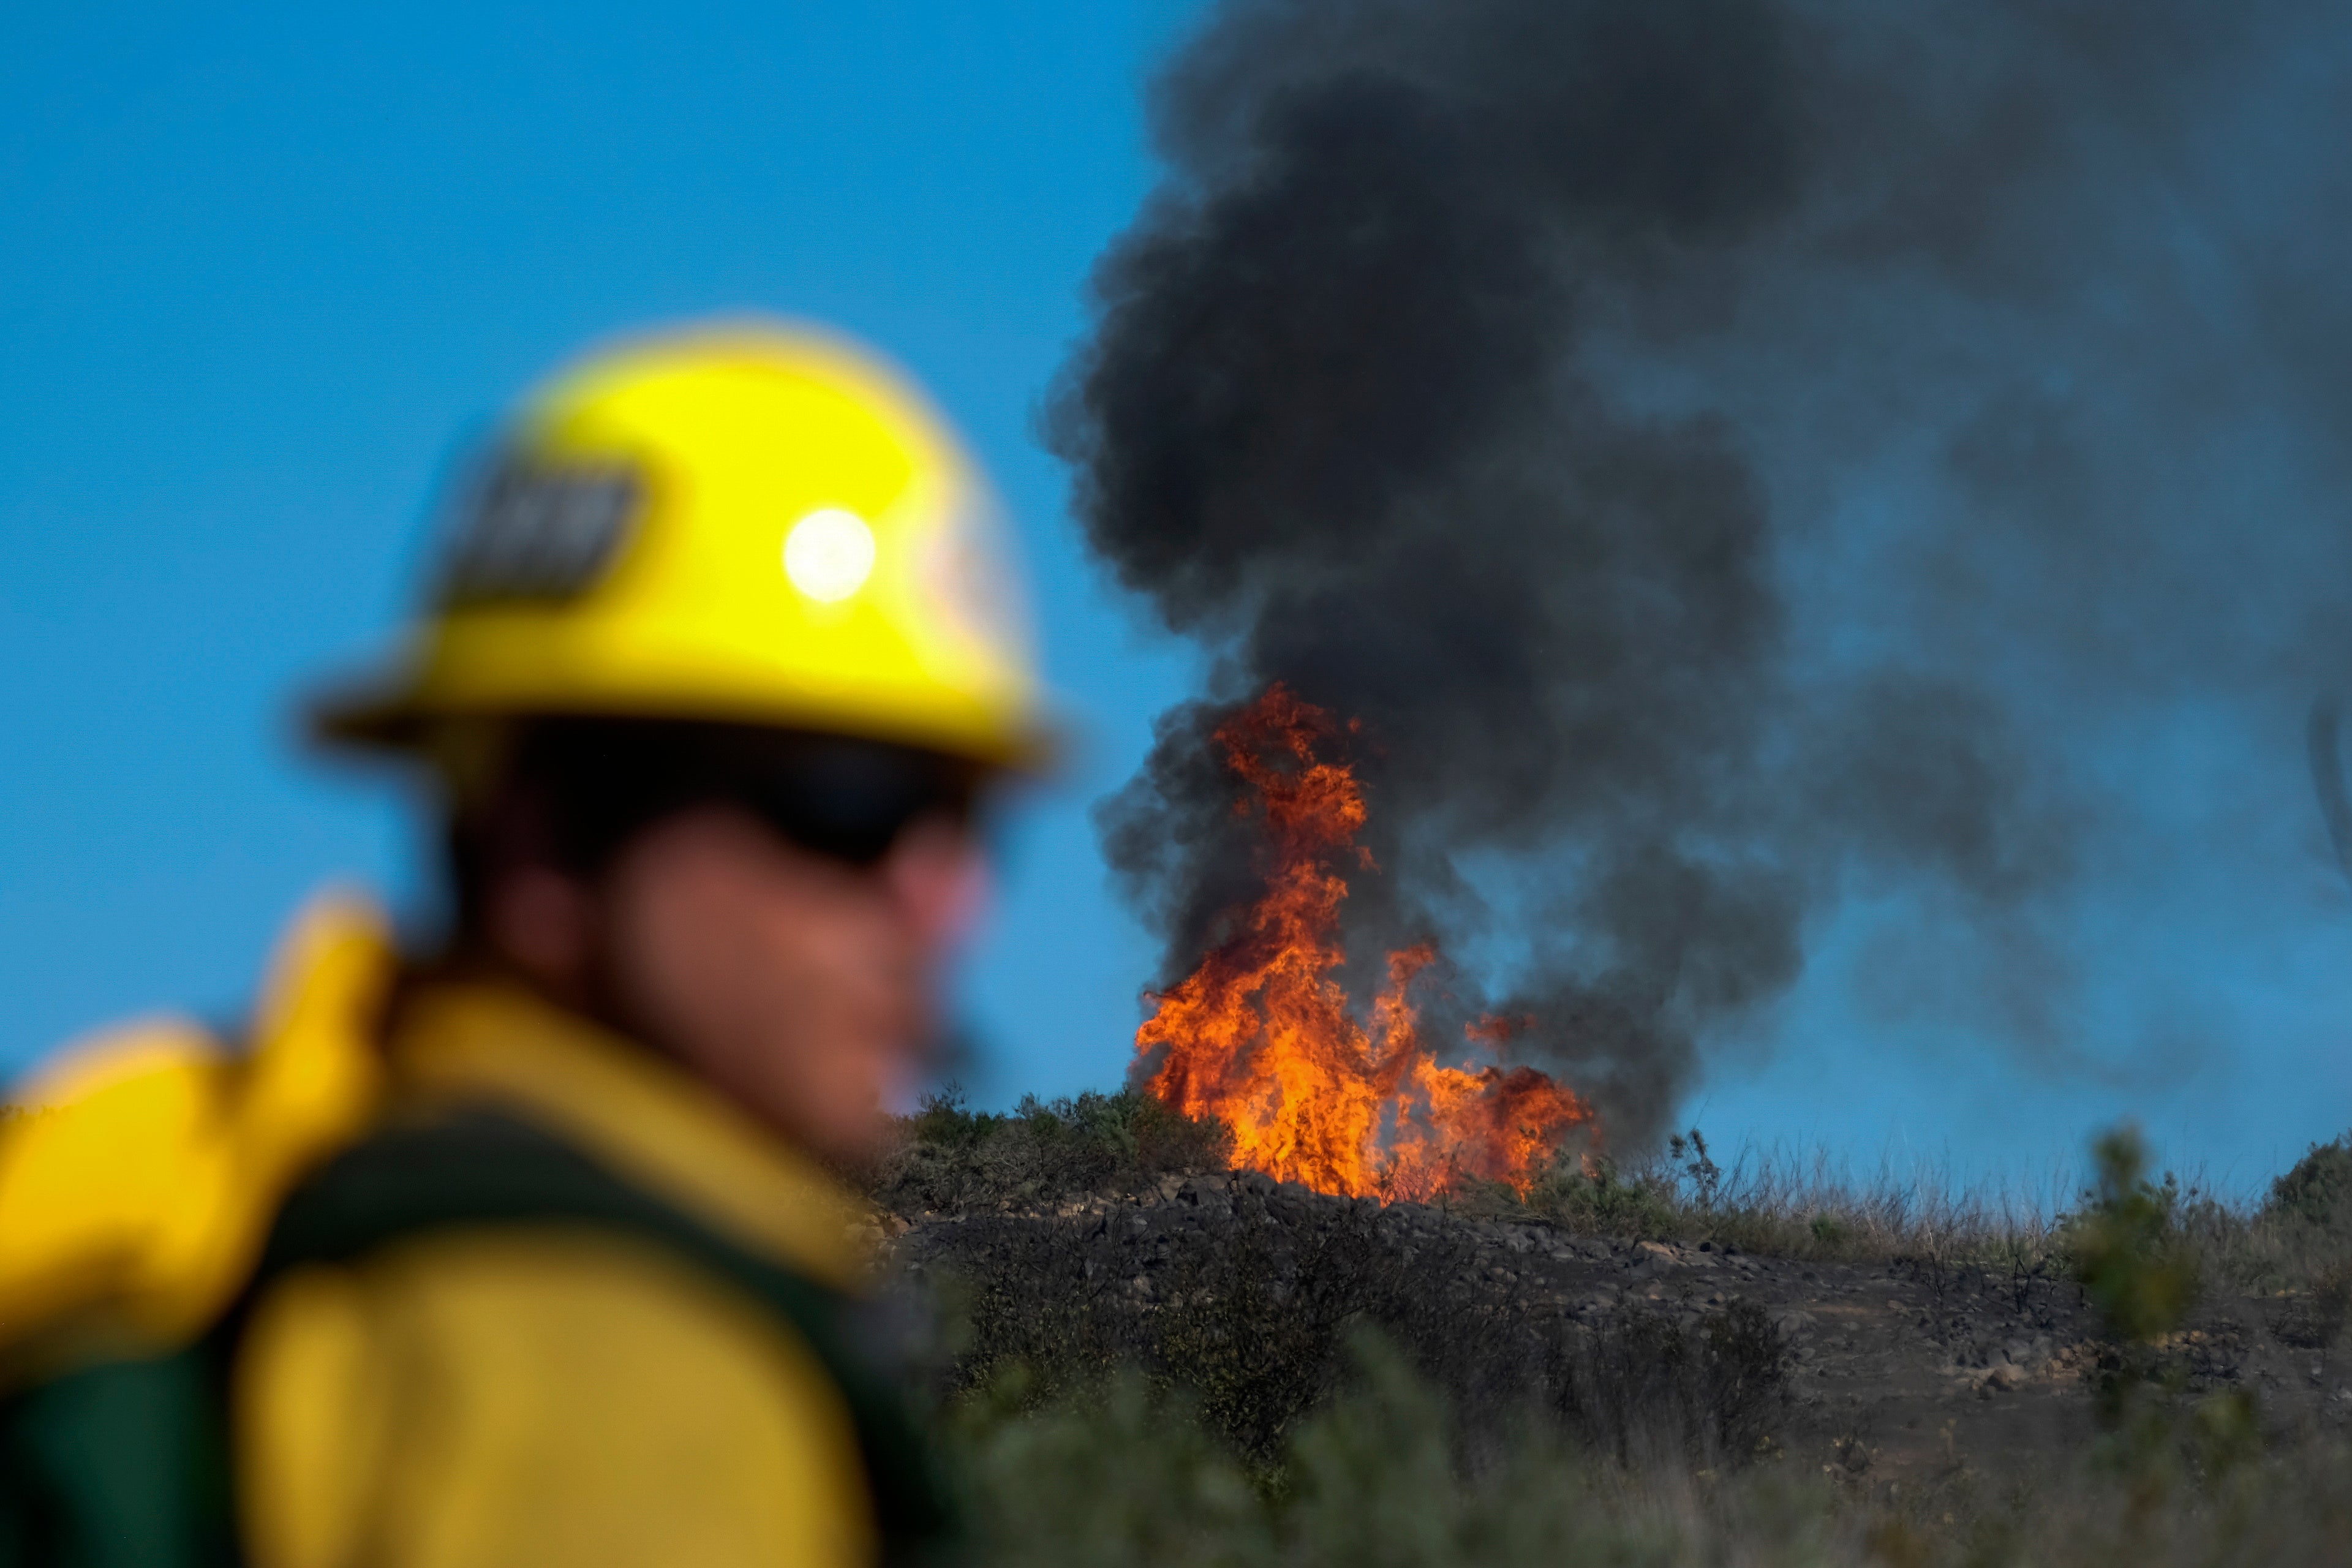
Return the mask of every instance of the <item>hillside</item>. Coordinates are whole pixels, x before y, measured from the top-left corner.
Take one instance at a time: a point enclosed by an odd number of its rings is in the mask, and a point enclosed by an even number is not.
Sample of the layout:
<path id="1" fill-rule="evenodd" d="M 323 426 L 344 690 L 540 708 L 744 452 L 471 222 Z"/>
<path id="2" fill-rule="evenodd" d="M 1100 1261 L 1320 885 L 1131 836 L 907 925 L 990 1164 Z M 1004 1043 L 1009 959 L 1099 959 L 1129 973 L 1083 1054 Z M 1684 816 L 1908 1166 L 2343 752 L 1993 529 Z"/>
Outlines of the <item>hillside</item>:
<path id="1" fill-rule="evenodd" d="M 2199 1434 L 2274 1457 L 2330 1452 L 2352 1423 L 2352 1386 L 2336 1349 L 2346 1294 L 2332 1211 L 2312 1219 L 2277 1194 L 2261 1211 L 2232 1211 L 2120 1167 L 2075 1215 L 2039 1232 L 1991 1225 L 1869 1234 L 1856 1215 L 1769 1214 L 1739 1203 L 1698 1145 L 1705 1208 L 1671 1167 L 1519 1194 L 1486 1189 L 1427 1204 L 1336 1197 L 1216 1167 L 1214 1130 L 1186 1129 L 1120 1097 L 992 1120 L 935 1105 L 876 1188 L 878 1227 L 894 1270 L 948 1308 L 960 1327 L 941 1352 L 944 1388 L 1026 1421 L 1090 1406 L 1130 1368 L 1249 1473 L 1274 1475 L 1370 1366 L 1390 1356 L 1445 1413 L 1456 1469 L 1475 1478 L 1544 1433 L 1622 1475 L 1809 1478 L 1843 1509 L 1933 1510 L 1947 1522 L 2007 1506 L 2111 1451 L 2132 1424 L 2168 1423 L 2157 1445 L 2210 1468 Z M 2122 1327 L 2138 1297 L 2168 1289 L 2172 1268 L 2198 1281 L 2158 1331 L 2136 1338 Z M 2294 1190 L 2327 1211 L 2343 1162 L 2321 1150 L 2322 1182 Z"/>

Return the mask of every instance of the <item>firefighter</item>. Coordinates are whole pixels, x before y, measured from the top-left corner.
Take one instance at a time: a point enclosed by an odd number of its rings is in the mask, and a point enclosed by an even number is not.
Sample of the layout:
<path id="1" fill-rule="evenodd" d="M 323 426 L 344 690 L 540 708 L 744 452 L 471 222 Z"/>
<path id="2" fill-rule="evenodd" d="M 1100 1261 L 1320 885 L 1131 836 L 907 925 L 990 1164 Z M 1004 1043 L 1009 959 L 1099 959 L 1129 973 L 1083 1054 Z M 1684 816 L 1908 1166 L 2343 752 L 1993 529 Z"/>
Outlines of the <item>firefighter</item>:
<path id="1" fill-rule="evenodd" d="M 168 1018 L 75 1047 L 24 1088 L 0 1150 L 0 1561 L 465 1568 L 477 1564 L 859 1564 L 923 1556 L 949 1535 L 947 1503 L 890 1379 L 863 1347 L 857 1210 L 828 1172 L 873 1151 L 888 1098 L 921 1072 L 938 961 L 971 918 L 985 873 L 975 817 L 994 782 L 1041 764 L 1048 744 L 986 484 L 920 395 L 860 349 L 815 331 L 743 322 L 646 338 L 587 358 L 527 400 L 463 493 L 425 622 L 382 675 L 322 699 L 313 717 L 327 742 L 413 762 L 437 795 L 447 850 L 451 933 L 427 959 L 399 959 L 365 900 L 331 894 L 296 921 L 238 1049 Z"/>

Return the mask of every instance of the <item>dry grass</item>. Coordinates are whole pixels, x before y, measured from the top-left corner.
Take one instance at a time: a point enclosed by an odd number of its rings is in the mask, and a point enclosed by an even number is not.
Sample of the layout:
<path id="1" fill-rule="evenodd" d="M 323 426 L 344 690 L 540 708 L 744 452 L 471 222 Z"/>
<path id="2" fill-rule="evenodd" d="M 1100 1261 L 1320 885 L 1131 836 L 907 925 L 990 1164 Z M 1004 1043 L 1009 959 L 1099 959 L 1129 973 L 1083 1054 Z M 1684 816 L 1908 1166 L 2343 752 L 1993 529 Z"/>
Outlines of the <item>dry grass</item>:
<path id="1" fill-rule="evenodd" d="M 2031 1190 L 1954 1182 L 1946 1171 L 1925 1165 L 1899 1171 L 1889 1162 L 1865 1175 L 1822 1150 L 1746 1149 L 1720 1163 L 1699 1131 L 1675 1136 L 1659 1153 L 1622 1167 L 1578 1157 L 1564 1159 L 1524 1197 L 1495 1190 L 1482 1195 L 1487 1204 L 1519 1208 L 1572 1229 L 1681 1241 L 1710 1240 L 1759 1254 L 1834 1261 L 1880 1260 L 1904 1257 L 2034 1265 L 2048 1257 L 2060 1226 L 2067 1184 L 2061 1176 Z"/>
<path id="2" fill-rule="evenodd" d="M 1649 1158 L 1622 1166 L 1566 1157 L 1526 1195 L 1497 1187 L 1462 1194 L 1458 1205 L 1479 1215 L 1536 1217 L 1580 1232 L 1724 1245 L 1761 1255 L 1851 1264 L 1907 1258 L 2030 1275 L 2077 1274 L 2086 1216 L 2101 1203 L 2100 1144 L 2086 1166 L 2054 1166 L 2034 1184 L 1959 1183 L 1937 1167 L 1881 1165 L 1865 1175 L 1823 1151 L 1745 1150 L 1721 1162 L 1695 1130 Z M 2204 1289 L 2254 1293 L 2311 1293 L 2341 1306 L 2352 1298 L 2352 1137 L 2315 1147 L 2257 1196 L 2221 1196 L 2200 1180 L 2144 1173 L 2149 1152 L 2126 1132 L 2134 1141 L 2132 1182 L 2144 1188 L 2152 1219 Z"/>

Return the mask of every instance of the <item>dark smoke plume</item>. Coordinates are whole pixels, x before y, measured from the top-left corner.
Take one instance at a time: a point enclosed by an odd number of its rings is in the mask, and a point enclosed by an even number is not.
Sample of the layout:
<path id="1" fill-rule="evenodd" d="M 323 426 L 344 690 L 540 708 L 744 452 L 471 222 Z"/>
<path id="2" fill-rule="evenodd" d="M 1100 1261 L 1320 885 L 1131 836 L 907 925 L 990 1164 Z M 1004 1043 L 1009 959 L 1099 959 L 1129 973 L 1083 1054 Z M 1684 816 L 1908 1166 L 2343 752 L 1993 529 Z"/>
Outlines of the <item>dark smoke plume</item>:
<path id="1" fill-rule="evenodd" d="M 2249 704 L 2332 655 L 2316 587 L 2345 553 L 2303 488 L 2342 471 L 2352 311 L 2328 246 L 2278 247 L 2284 202 L 2302 235 L 2346 237 L 2347 190 L 2296 149 L 2343 146 L 2345 95 L 2281 75 L 2347 30 L 2308 5 L 2010 0 L 1967 5 L 1726 0 L 1228 0 L 1165 70 L 1152 101 L 1167 179 L 1097 274 L 1097 328 L 1059 384 L 1047 419 L 1092 550 L 1169 626 L 1217 654 L 1209 692 L 1164 716 L 1144 770 L 1099 812 L 1111 867 L 1167 941 L 1165 981 L 1188 971 L 1255 882 L 1256 847 L 1207 734 L 1272 680 L 1360 723 L 1376 874 L 1357 877 L 1348 915 L 1352 963 L 1433 936 L 1454 961 L 1439 1006 L 1537 1016 L 1521 1053 L 1596 1095 L 1623 1137 L 1641 1138 L 1670 1113 L 1711 1027 L 1757 1015 L 1801 974 L 1811 931 L 1852 897 L 1897 900 L 1977 981 L 1944 986 L 2010 1039 L 2058 1032 L 2070 961 L 2047 941 L 2046 911 L 2075 887 L 2103 807 L 2069 741 L 2202 689 Z M 2233 541 L 2246 481 L 2268 463 L 2275 536 Z"/>

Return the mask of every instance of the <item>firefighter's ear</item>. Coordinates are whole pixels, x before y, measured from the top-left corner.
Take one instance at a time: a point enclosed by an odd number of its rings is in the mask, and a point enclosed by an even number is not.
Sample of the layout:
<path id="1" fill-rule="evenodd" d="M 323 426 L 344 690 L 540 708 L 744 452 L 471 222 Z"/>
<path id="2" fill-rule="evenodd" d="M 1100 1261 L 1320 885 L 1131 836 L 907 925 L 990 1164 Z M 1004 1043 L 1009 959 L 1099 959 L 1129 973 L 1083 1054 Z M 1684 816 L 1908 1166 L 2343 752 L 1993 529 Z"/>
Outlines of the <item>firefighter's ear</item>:
<path id="1" fill-rule="evenodd" d="M 488 937 L 498 954 L 530 977 L 558 993 L 575 992 L 586 983 L 594 959 L 596 910 L 592 891 L 574 878 L 542 865 L 509 866 L 495 877 L 487 891 L 485 914 Z"/>

